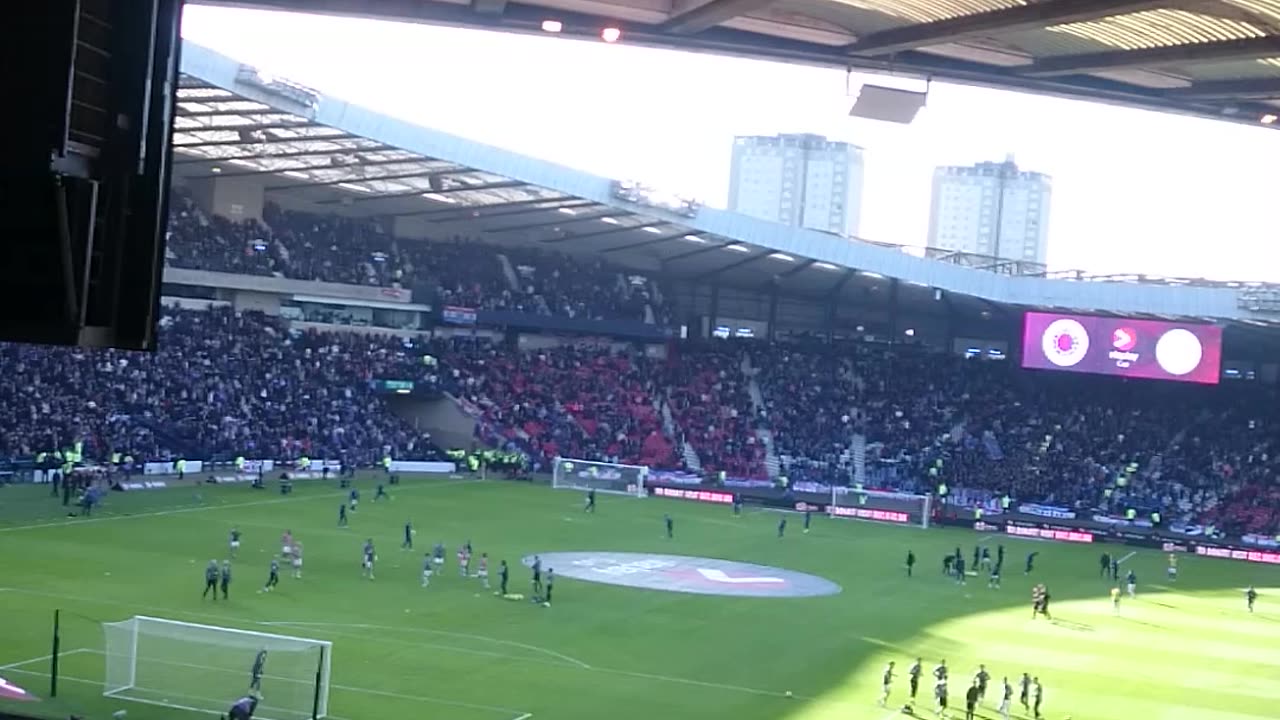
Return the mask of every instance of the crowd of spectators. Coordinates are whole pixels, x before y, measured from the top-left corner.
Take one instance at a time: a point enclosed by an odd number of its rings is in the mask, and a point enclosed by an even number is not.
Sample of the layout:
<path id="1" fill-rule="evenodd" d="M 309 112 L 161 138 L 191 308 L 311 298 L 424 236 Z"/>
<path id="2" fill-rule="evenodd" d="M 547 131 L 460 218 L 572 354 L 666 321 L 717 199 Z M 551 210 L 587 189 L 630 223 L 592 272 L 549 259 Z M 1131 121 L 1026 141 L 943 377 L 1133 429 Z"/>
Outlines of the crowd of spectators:
<path id="1" fill-rule="evenodd" d="M 690 443 L 696 452 L 704 472 L 750 479 L 766 479 L 765 447 L 756 435 L 753 420 L 755 412 L 748 388 L 749 378 L 744 369 L 743 354 L 731 348 L 694 346 L 677 350 L 664 367 L 663 378 L 672 414 L 683 435 L 681 441 Z"/>
<path id="2" fill-rule="evenodd" d="M 11 344 L 0 345 L 0 449 L 7 457 L 23 457 L 83 443 L 85 458 L 102 461 L 118 451 L 144 461 L 187 457 L 224 460 L 239 456 L 287 459 L 306 456 L 366 464 L 379 461 L 385 452 L 403 459 L 434 457 L 436 450 L 428 438 L 388 411 L 373 391 L 369 380 L 380 378 L 429 380 L 434 370 L 421 364 L 421 356 L 398 339 L 345 333 L 295 332 L 260 314 L 216 308 L 205 311 L 167 309 L 162 319 L 157 353 L 73 349 Z"/>
<path id="3" fill-rule="evenodd" d="M 395 238 L 375 220 L 289 211 L 267 202 L 262 218 L 237 221 L 203 211 L 190 196 L 176 190 L 172 195 L 167 260 L 172 267 L 357 285 L 396 288 L 432 295 L 430 301 L 476 309 L 513 311 L 581 318 L 668 322 L 670 312 L 652 281 L 596 260 L 584 261 L 565 254 L 535 248 L 499 247 L 457 235 L 444 241 Z"/>
<path id="4" fill-rule="evenodd" d="M 657 365 L 647 358 L 606 346 L 567 345 L 520 351 L 497 343 L 459 339 L 433 345 L 445 365 L 444 389 L 465 400 L 480 413 L 478 432 L 481 437 L 527 453 L 535 470 L 551 468 L 551 460 L 558 456 L 669 468 L 676 465 L 673 442 L 663 433 L 656 390 Z"/>

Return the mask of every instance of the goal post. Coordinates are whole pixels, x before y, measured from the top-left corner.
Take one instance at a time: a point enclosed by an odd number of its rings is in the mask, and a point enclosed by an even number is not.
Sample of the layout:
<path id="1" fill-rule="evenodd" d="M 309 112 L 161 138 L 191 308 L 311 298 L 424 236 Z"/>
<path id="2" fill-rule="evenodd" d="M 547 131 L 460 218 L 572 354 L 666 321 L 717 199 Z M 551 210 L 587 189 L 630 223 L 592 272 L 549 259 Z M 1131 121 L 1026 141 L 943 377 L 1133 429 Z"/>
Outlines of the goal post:
<path id="1" fill-rule="evenodd" d="M 843 486 L 832 486 L 828 514 L 832 516 L 913 525 L 929 528 L 932 501 L 928 495 L 898 492 L 860 489 Z"/>
<path id="2" fill-rule="evenodd" d="M 558 457 L 554 461 L 552 484 L 554 489 L 571 489 L 583 491 L 594 490 L 598 492 L 645 497 L 649 471 L 647 466 L 621 464 Z"/>
<path id="3" fill-rule="evenodd" d="M 103 695 L 113 698 L 213 714 L 224 713 L 236 700 L 250 693 L 256 660 L 264 651 L 259 688 L 260 700 L 255 717 L 264 720 L 317 720 L 327 716 L 330 681 L 331 643 L 327 641 L 205 625 L 137 615 L 121 622 L 103 623 L 106 656 Z"/>

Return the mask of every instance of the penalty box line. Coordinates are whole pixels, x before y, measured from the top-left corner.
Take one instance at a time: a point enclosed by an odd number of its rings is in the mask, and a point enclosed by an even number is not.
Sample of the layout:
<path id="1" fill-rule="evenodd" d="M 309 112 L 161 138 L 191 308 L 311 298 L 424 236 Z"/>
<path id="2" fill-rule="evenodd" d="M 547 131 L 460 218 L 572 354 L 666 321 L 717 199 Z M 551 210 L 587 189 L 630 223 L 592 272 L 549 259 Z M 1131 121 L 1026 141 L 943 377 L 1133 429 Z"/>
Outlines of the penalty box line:
<path id="1" fill-rule="evenodd" d="M 532 713 L 505 707 L 470 703 L 442 698 L 409 694 L 383 690 L 338 684 L 330 684 L 330 689 L 359 694 L 378 696 L 485 712 L 501 714 L 512 720 L 528 720 L 533 717 Z M 130 697 L 126 695 L 115 694 L 110 696 L 121 700 L 177 708 L 196 712 L 219 715 L 224 713 L 199 708 Z M 102 685 L 101 681 L 60 674 L 60 679 L 85 684 Z M 62 654 L 85 653 L 100 655 L 106 655 L 104 651 L 85 648 L 81 648 Z M 224 702 L 220 700 L 190 696 L 177 696 L 185 699 L 210 702 Z M 23 661 L 17 665 L 25 665 L 49 660 L 51 656 Z M 47 677 L 47 673 L 13 669 L 15 673 L 43 676 Z M 337 716 L 326 715 L 332 720 L 345 720 Z"/>
<path id="2" fill-rule="evenodd" d="M 54 657 L 51 653 L 50 654 L 2 665 L 0 665 L 0 671 L 9 670 L 25 674 L 34 674 L 20 670 L 24 666 L 50 661 Z M 77 648 L 59 652 L 59 657 L 65 657 L 83 653 L 94 652 L 87 648 Z"/>

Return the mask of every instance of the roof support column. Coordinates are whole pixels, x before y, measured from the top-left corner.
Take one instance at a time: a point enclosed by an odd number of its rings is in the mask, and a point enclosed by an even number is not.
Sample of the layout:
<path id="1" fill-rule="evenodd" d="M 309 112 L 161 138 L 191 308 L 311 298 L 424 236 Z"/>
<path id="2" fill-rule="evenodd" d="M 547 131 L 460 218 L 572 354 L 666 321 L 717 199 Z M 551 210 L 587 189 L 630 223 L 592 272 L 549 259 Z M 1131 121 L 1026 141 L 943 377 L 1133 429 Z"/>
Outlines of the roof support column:
<path id="1" fill-rule="evenodd" d="M 768 315 L 767 338 L 768 342 L 774 342 L 776 335 L 776 330 L 779 301 L 779 290 L 777 284 L 773 284 L 771 288 Z"/>
<path id="2" fill-rule="evenodd" d="M 900 317 L 899 296 L 899 279 L 890 277 L 889 282 L 888 307 L 889 343 L 892 345 L 899 343 L 899 321 Z"/>
<path id="3" fill-rule="evenodd" d="M 720 288 L 718 282 L 711 283 L 711 293 L 707 327 L 703 337 L 707 338 L 711 337 L 718 323 Z"/>

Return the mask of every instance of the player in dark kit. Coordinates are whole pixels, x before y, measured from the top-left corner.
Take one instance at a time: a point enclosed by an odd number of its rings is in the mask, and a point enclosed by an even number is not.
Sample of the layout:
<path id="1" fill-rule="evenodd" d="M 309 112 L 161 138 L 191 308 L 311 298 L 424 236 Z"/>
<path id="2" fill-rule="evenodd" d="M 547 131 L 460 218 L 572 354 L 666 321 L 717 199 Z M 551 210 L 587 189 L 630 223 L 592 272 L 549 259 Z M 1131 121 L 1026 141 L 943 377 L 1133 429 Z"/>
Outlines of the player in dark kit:
<path id="1" fill-rule="evenodd" d="M 1248 612 L 1253 613 L 1254 611 L 1254 607 L 1258 594 L 1253 586 L 1249 586 L 1246 591 L 1246 599 Z"/>
<path id="2" fill-rule="evenodd" d="M 1118 581 L 1120 572 L 1119 561 L 1116 557 L 1112 557 L 1111 562 L 1111 579 L 1114 581 Z"/>
<path id="3" fill-rule="evenodd" d="M 956 582 L 959 584 L 966 584 L 966 571 L 964 558 L 962 556 L 958 556 L 955 562 L 955 572 Z"/>
<path id="4" fill-rule="evenodd" d="M 944 575 L 950 576 L 952 573 L 952 568 L 954 561 L 954 556 L 950 555 L 944 556 L 943 567 Z"/>
<path id="5" fill-rule="evenodd" d="M 980 694 L 977 685 L 975 684 L 968 688 L 965 699 L 966 703 L 965 720 L 974 720 L 975 709 L 978 703 Z"/>
<path id="6" fill-rule="evenodd" d="M 344 503 L 340 504 L 338 522 L 339 527 L 345 527 L 348 525 L 347 510 L 347 505 Z"/>
<path id="7" fill-rule="evenodd" d="M 981 561 L 980 566 L 988 569 L 992 566 L 992 562 L 989 547 L 983 546 L 981 554 Z"/>
<path id="8" fill-rule="evenodd" d="M 673 539 L 674 535 L 674 524 L 673 520 L 669 514 L 664 514 L 664 520 L 667 539 Z"/>
<path id="9" fill-rule="evenodd" d="M 501 560 L 499 570 L 500 590 L 500 594 L 506 596 L 508 593 L 509 568 L 506 560 Z"/>
<path id="10" fill-rule="evenodd" d="M 584 512 L 593 513 L 596 507 L 596 492 L 593 488 L 587 491 L 584 509 Z"/>
<path id="11" fill-rule="evenodd" d="M 935 698 L 937 705 L 937 714 L 942 718 L 946 718 L 946 713 L 948 705 L 948 690 L 946 680 L 940 680 L 936 682 L 935 691 Z"/>
<path id="12" fill-rule="evenodd" d="M 374 502 L 377 502 L 378 500 L 383 498 L 390 499 L 388 494 L 387 494 L 383 485 L 382 484 L 378 484 L 376 489 L 376 493 L 374 498 Z"/>
<path id="13" fill-rule="evenodd" d="M 984 700 L 990 678 L 989 674 L 986 670 L 984 665 L 980 665 L 979 670 L 975 675 L 974 680 L 974 684 L 978 691 L 979 701 Z"/>
<path id="14" fill-rule="evenodd" d="M 1028 673 L 1024 673 L 1020 681 L 1020 695 L 1019 699 L 1020 703 L 1024 709 L 1024 712 L 1029 709 L 1031 679 Z"/>
<path id="15" fill-rule="evenodd" d="M 219 568 L 216 560 L 211 560 L 205 571 L 205 586 L 202 598 L 207 597 L 211 591 L 216 602 L 218 594 L 217 584 L 219 576 Z"/>
<path id="16" fill-rule="evenodd" d="M 249 685 L 251 691 L 261 691 L 261 682 L 265 667 L 268 651 L 264 649 L 258 652 L 253 663 L 251 671 L 251 681 Z"/>
<path id="17" fill-rule="evenodd" d="M 911 577 L 913 572 L 913 567 L 916 561 L 915 556 L 913 552 L 909 550 L 907 554 L 906 561 L 906 568 L 908 577 Z"/>
<path id="18" fill-rule="evenodd" d="M 402 544 L 402 549 L 413 549 L 413 530 L 411 521 L 406 520 L 404 527 L 404 536 Z"/>
<path id="19" fill-rule="evenodd" d="M 540 557 L 535 556 L 534 561 L 531 567 L 532 571 L 532 589 L 535 596 L 541 594 L 543 587 L 541 570 L 542 570 Z"/>
<path id="20" fill-rule="evenodd" d="M 980 567 L 980 562 L 981 556 L 980 547 L 976 545 L 973 552 L 972 568 L 973 567 L 975 571 Z"/>
<path id="21" fill-rule="evenodd" d="M 229 561 L 224 560 L 221 570 L 220 577 L 221 590 L 225 601 L 228 599 L 228 591 L 231 580 L 231 566 Z"/>
<path id="22" fill-rule="evenodd" d="M 810 529 L 811 524 L 812 512 L 811 508 L 806 505 L 804 513 L 804 524 L 803 529 L 804 533 L 808 533 Z"/>
<path id="23" fill-rule="evenodd" d="M 548 568 L 546 576 L 545 591 L 544 607 L 551 607 L 554 582 L 555 577 L 553 568 Z"/>
<path id="24" fill-rule="evenodd" d="M 1027 555 L 1025 567 L 1024 574 L 1030 574 L 1034 569 L 1034 564 L 1035 558 L 1038 554 L 1038 552 L 1032 552 Z"/>
<path id="25" fill-rule="evenodd" d="M 250 695 L 239 699 L 233 705 L 228 712 L 227 716 L 228 720 L 251 720 L 259 701 L 257 697 Z"/>
<path id="26" fill-rule="evenodd" d="M 1002 564 L 1004 559 L 1005 553 L 1003 545 L 998 545 L 997 552 L 997 564 Z"/>
<path id="27" fill-rule="evenodd" d="M 786 517 L 782 517 L 779 522 L 777 529 L 777 537 L 780 538 L 784 537 L 787 523 Z"/>
<path id="28" fill-rule="evenodd" d="M 734 516 L 741 516 L 742 500 L 740 493 L 734 493 L 732 497 L 732 507 Z"/>
<path id="29" fill-rule="evenodd" d="M 1043 688 L 1038 677 L 1034 679 L 1034 702 L 1033 709 L 1034 717 L 1038 719 L 1042 716 L 1040 710 L 1043 699 Z"/>
<path id="30" fill-rule="evenodd" d="M 1103 551 L 1100 558 L 1100 577 L 1104 577 L 1107 575 L 1111 562 L 1111 558 L 1109 554 Z"/>
<path id="31" fill-rule="evenodd" d="M 908 671 L 910 699 L 913 704 L 917 696 L 919 681 L 922 670 L 922 660 L 918 657 L 910 667 Z"/>
<path id="32" fill-rule="evenodd" d="M 264 592 L 269 592 L 278 585 L 279 579 L 279 565 L 278 560 L 273 558 L 270 563 L 269 576 L 267 581 L 263 589 Z"/>

